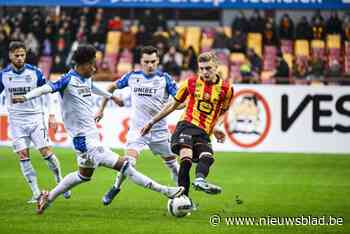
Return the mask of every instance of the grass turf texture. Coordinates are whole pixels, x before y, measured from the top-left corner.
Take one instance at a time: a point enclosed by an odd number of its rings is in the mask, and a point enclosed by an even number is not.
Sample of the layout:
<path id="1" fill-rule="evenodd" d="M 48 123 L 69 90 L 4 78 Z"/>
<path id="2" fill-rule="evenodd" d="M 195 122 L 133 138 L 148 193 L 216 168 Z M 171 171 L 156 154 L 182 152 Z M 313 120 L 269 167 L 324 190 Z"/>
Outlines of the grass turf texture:
<path id="1" fill-rule="evenodd" d="M 41 216 L 35 215 L 35 205 L 26 203 L 31 194 L 20 172 L 18 160 L 9 148 L 1 147 L 0 152 L 0 234 L 14 233 L 18 234 L 39 233 L 60 233 L 64 234 L 75 233 L 194 233 L 316 233 L 350 233 L 350 155 L 269 154 L 259 153 L 217 153 L 215 162 L 208 180 L 223 187 L 223 194 L 212 196 L 192 190 L 191 197 L 199 206 L 199 210 L 184 218 L 174 218 L 167 214 L 166 207 L 167 199 L 161 195 L 136 186 L 129 181 L 125 183 L 122 191 L 110 206 L 104 207 L 101 202 L 102 196 L 114 181 L 115 173 L 109 169 L 98 168 L 91 182 L 79 186 L 72 191 L 72 199 L 66 200 L 61 197 Z M 269 216 L 335 216 L 344 218 L 344 225 L 338 226 L 258 226 L 252 225 L 228 226 L 222 223 L 215 227 L 209 225 L 209 217 L 216 213 L 223 217 L 238 216 L 264 217 Z M 136 165 L 139 170 L 164 184 L 172 184 L 168 170 L 159 159 L 146 151 Z M 40 188 L 52 188 L 54 184 L 53 176 L 44 162 L 35 151 L 32 151 L 32 161 L 38 175 Z M 73 151 L 65 149 L 54 149 L 59 158 L 64 174 L 76 170 L 76 163 Z M 243 201 L 242 205 L 236 202 L 236 195 Z"/>

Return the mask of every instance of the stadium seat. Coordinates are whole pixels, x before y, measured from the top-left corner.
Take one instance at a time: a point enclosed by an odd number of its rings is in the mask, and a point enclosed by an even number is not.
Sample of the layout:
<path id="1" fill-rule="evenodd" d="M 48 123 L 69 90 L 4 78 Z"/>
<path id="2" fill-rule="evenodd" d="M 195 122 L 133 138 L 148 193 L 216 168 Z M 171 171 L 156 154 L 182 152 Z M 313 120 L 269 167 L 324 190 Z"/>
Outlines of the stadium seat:
<path id="1" fill-rule="evenodd" d="M 283 57 L 287 63 L 291 72 L 293 69 L 293 55 L 289 53 L 285 53 L 284 52 Z"/>
<path id="2" fill-rule="evenodd" d="M 185 42 L 185 47 L 186 49 L 192 46 L 197 54 L 198 54 L 200 50 L 200 46 L 201 28 L 199 27 L 188 27 L 186 31 Z"/>
<path id="3" fill-rule="evenodd" d="M 238 65 L 242 64 L 245 60 L 245 55 L 242 53 L 231 53 L 230 58 L 230 62 L 233 64 L 238 64 Z"/>
<path id="4" fill-rule="evenodd" d="M 248 33 L 247 40 L 247 47 L 250 48 L 254 49 L 255 52 L 261 57 L 262 57 L 262 35 L 259 33 Z"/>
<path id="5" fill-rule="evenodd" d="M 201 52 L 206 52 L 211 50 L 212 49 L 212 45 L 214 40 L 213 37 L 209 37 L 211 36 L 205 33 L 202 34 L 201 45 Z"/>
<path id="6" fill-rule="evenodd" d="M 294 53 L 296 57 L 309 57 L 310 54 L 309 43 L 307 40 L 296 40 L 295 43 L 295 48 Z"/>
<path id="7" fill-rule="evenodd" d="M 217 52 L 216 55 L 219 61 L 219 63 L 223 64 L 224 65 L 229 65 L 229 58 L 227 54 L 228 53 L 222 52 Z"/>
<path id="8" fill-rule="evenodd" d="M 108 65 L 109 68 L 112 73 L 115 72 L 116 69 L 117 59 L 118 54 L 116 53 L 110 53 L 105 55 L 104 60 Z"/>
<path id="9" fill-rule="evenodd" d="M 114 53 L 118 53 L 119 51 L 119 45 L 121 36 L 121 32 L 115 31 L 111 31 L 107 33 L 106 51 L 105 49 L 106 54 Z"/>
<path id="10" fill-rule="evenodd" d="M 333 35 L 327 35 L 327 48 L 330 49 L 341 49 L 341 39 L 340 35 L 336 34 L 331 34 Z"/>
<path id="11" fill-rule="evenodd" d="M 231 79 L 234 83 L 236 82 L 238 83 L 242 81 L 242 79 L 240 71 L 240 65 L 238 64 L 231 64 L 230 67 L 230 72 L 229 79 Z"/>
<path id="12" fill-rule="evenodd" d="M 314 57 L 321 58 L 325 58 L 325 42 L 321 40 L 312 40 L 311 42 L 311 46 L 312 56 Z"/>

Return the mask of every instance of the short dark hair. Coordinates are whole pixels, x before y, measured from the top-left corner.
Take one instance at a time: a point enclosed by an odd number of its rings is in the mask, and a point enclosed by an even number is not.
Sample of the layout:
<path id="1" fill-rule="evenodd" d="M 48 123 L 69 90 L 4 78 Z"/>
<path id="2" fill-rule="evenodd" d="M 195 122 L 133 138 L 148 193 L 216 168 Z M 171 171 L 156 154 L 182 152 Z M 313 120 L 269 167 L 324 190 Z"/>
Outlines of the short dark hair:
<path id="1" fill-rule="evenodd" d="M 141 51 L 140 55 L 143 56 L 141 55 L 146 54 L 150 55 L 154 53 L 156 53 L 157 57 L 159 57 L 159 53 L 157 48 L 153 46 L 145 46 L 141 48 Z"/>
<path id="2" fill-rule="evenodd" d="M 89 44 L 80 44 L 74 53 L 73 56 L 73 61 L 76 63 L 74 64 L 81 65 L 90 62 L 96 57 L 96 51 L 95 47 Z"/>
<path id="3" fill-rule="evenodd" d="M 14 52 L 16 50 L 21 48 L 25 50 L 26 50 L 26 48 L 25 44 L 21 41 L 13 41 L 11 42 L 10 42 L 9 46 L 9 50 L 10 52 Z"/>

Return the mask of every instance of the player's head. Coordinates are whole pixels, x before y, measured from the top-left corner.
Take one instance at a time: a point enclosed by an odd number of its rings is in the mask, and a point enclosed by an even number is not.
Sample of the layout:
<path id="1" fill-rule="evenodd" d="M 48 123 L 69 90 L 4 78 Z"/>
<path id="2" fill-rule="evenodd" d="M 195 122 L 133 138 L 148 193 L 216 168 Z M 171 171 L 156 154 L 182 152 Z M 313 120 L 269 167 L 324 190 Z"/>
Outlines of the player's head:
<path id="1" fill-rule="evenodd" d="M 96 71 L 96 50 L 94 46 L 87 44 L 82 44 L 80 45 L 79 45 L 73 56 L 73 60 L 75 63 L 76 70 L 80 73 L 79 74 L 85 77 L 89 77 L 93 75 Z"/>
<path id="2" fill-rule="evenodd" d="M 205 81 L 215 81 L 217 76 L 219 75 L 217 70 L 218 66 L 218 60 L 214 52 L 206 52 L 201 54 L 198 57 L 198 68 L 199 76 Z"/>
<path id="3" fill-rule="evenodd" d="M 14 41 L 10 43 L 9 48 L 9 58 L 11 62 L 11 63 L 15 68 L 19 69 L 23 67 L 26 59 L 26 47 L 24 43 L 19 41 Z"/>
<path id="4" fill-rule="evenodd" d="M 151 74 L 155 72 L 157 70 L 159 62 L 159 54 L 158 49 L 152 46 L 146 46 L 141 49 L 141 59 L 140 64 L 141 62 L 142 70 L 147 74 Z"/>

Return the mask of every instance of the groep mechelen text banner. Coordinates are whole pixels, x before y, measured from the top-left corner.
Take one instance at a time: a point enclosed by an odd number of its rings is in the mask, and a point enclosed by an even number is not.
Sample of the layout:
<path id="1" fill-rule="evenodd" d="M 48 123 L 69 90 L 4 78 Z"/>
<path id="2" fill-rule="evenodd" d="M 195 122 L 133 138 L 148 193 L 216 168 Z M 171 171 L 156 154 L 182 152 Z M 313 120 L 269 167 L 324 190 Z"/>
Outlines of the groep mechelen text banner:
<path id="1" fill-rule="evenodd" d="M 347 87 L 335 86 L 287 86 L 265 85 L 235 85 L 235 93 L 233 101 L 224 121 L 224 128 L 227 136 L 225 144 L 220 144 L 212 137 L 213 146 L 215 150 L 226 151 L 277 152 L 337 153 L 350 153 L 350 145 L 348 141 L 350 134 L 350 95 Z M 126 107 L 120 108 L 110 102 L 105 111 L 104 118 L 97 126 L 100 132 L 100 138 L 104 144 L 114 148 L 121 148 L 125 146 L 129 123 L 130 109 Z M 0 145 L 11 145 L 11 135 L 9 131 L 7 111 L 2 96 L 0 108 Z M 60 118 L 59 104 L 57 107 L 57 116 L 60 121 L 57 133 L 49 131 L 50 138 L 55 146 L 70 147 L 71 142 Z M 179 110 L 171 114 L 168 118 L 169 129 L 173 132 L 183 110 Z M 94 104 L 96 108 L 100 106 L 102 98 L 94 96 Z M 117 95 L 128 96 L 128 91 L 124 90 Z M 99 83 L 102 87 L 106 87 L 107 83 Z"/>
<path id="2" fill-rule="evenodd" d="M 350 8 L 350 0 L 38 0 L 34 1 L 28 0 L 0 0 L 0 5 L 15 6 L 58 6 L 56 5 L 65 6 L 82 6 L 105 7 L 139 7 L 172 8 L 212 8 L 214 7 L 228 9 L 230 8 L 235 9 L 244 9 L 258 8 L 262 9 L 267 8 L 294 9 L 312 9 L 316 8 L 323 9 L 339 9 Z"/>

